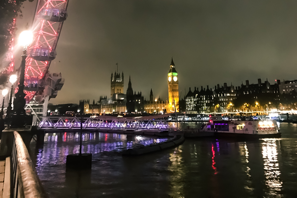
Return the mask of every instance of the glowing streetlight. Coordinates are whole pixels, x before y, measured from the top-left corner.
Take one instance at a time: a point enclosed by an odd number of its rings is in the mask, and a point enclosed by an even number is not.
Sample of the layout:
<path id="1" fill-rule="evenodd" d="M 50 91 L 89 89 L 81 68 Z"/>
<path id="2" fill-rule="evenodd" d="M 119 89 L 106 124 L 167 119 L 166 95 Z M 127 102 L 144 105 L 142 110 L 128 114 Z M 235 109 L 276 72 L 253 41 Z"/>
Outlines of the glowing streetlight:
<path id="1" fill-rule="evenodd" d="M 18 75 L 14 74 L 10 76 L 9 80 L 11 84 L 14 84 L 17 80 L 17 76 Z"/>
<path id="2" fill-rule="evenodd" d="M 15 95 L 14 105 L 14 109 L 15 115 L 12 116 L 11 125 L 12 128 L 21 128 L 25 126 L 26 124 L 27 116 L 24 108 L 26 103 L 25 97 L 26 95 L 24 92 L 24 85 L 25 71 L 25 67 L 27 55 L 26 50 L 29 45 L 33 42 L 33 34 L 31 31 L 27 30 L 21 33 L 18 41 L 20 45 L 24 47 L 20 69 L 19 83 L 18 87 L 18 91 Z M 16 77 L 12 76 L 14 77 L 11 77 L 11 82 L 12 84 L 16 82 Z M 7 116 L 11 116 L 9 115 L 7 114 Z"/>
<path id="3" fill-rule="evenodd" d="M 19 41 L 18 39 L 19 44 L 25 48 L 27 48 L 33 41 L 33 33 L 30 31 L 28 30 L 26 30 L 22 32 L 21 33 L 19 37 Z"/>
<path id="4" fill-rule="evenodd" d="M 2 92 L 2 96 L 5 97 L 7 95 L 8 91 L 8 89 L 3 89 Z"/>

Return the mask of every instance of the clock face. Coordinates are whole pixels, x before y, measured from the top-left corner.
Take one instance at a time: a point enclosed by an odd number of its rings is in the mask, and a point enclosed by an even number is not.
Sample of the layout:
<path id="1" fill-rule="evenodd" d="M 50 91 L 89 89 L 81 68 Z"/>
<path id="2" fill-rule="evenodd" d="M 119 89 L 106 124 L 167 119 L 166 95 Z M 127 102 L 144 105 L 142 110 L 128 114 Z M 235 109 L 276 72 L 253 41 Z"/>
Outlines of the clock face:
<path id="1" fill-rule="evenodd" d="M 168 77 L 168 81 L 171 82 L 171 77 Z"/>
<path id="2" fill-rule="evenodd" d="M 176 83 L 177 80 L 177 77 L 175 76 L 174 75 L 173 79 Z"/>

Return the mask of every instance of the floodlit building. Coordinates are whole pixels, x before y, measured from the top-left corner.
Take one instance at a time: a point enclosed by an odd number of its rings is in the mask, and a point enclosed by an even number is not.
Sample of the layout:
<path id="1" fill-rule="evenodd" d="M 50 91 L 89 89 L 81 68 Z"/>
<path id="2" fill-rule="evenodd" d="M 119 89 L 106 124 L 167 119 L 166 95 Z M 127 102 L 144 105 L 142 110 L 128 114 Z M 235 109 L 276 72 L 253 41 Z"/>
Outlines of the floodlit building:
<path id="1" fill-rule="evenodd" d="M 168 77 L 167 81 L 168 85 L 168 99 L 169 105 L 168 103 L 167 109 L 168 113 L 173 112 L 179 112 L 179 82 L 178 73 L 177 73 L 173 59 L 171 60 L 170 69 L 168 73 Z"/>

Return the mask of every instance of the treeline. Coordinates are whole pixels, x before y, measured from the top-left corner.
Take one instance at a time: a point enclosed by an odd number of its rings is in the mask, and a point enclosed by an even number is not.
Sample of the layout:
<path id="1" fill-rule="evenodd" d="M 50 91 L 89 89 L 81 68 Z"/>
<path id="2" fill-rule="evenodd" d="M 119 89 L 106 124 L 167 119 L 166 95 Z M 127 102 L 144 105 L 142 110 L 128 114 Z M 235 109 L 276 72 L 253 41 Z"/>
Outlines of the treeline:
<path id="1" fill-rule="evenodd" d="M 2 57 L 4 53 L 8 50 L 8 44 L 10 39 L 12 35 L 11 35 L 13 20 L 15 18 L 18 16 L 22 16 L 22 8 L 23 3 L 27 0 L 0 0 L 0 57 Z M 33 0 L 28 0 L 30 2 L 33 2 Z"/>

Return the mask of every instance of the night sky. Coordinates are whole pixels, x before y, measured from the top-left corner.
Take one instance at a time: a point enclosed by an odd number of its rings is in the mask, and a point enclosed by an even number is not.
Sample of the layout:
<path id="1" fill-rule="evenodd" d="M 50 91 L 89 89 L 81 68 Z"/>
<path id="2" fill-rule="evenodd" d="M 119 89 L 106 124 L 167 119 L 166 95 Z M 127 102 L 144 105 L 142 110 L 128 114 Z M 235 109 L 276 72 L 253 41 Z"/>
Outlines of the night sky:
<path id="1" fill-rule="evenodd" d="M 77 103 L 81 99 L 98 100 L 100 95 L 110 95 L 110 74 L 116 70 L 116 63 L 119 63 L 119 71 L 125 74 L 125 91 L 127 87 L 129 74 L 131 75 L 133 90 L 142 92 L 148 100 L 151 87 L 156 96 L 167 99 L 167 83 L 166 78 L 172 56 L 179 74 L 180 94 L 183 98 L 189 87 L 221 84 L 225 83 L 239 85 L 247 79 L 252 83 L 256 83 L 258 78 L 267 79 L 272 82 L 276 79 L 296 79 L 297 67 L 297 0 L 291 0 L 150 0 L 70 0 L 68 8 L 68 18 L 64 24 L 57 49 L 57 58 L 51 63 L 50 72 L 61 72 L 65 80 L 65 84 L 56 99 L 52 99 L 50 103 Z M 25 23 L 32 21 L 35 3 L 25 3 L 24 17 L 18 21 L 19 32 L 25 27 Z"/>

